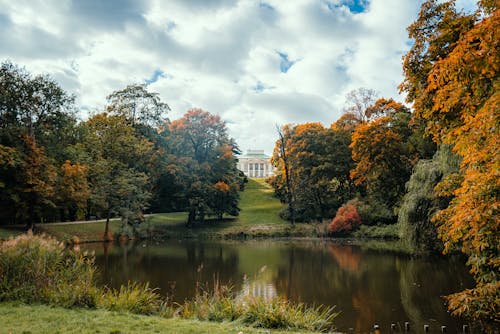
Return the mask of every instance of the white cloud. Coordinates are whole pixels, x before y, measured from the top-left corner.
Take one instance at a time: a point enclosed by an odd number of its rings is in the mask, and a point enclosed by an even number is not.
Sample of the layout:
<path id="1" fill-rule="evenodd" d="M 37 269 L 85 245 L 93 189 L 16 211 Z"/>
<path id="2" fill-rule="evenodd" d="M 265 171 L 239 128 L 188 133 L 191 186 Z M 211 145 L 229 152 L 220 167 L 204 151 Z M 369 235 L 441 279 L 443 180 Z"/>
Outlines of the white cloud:
<path id="1" fill-rule="evenodd" d="M 346 92 L 361 86 L 376 89 L 384 96 L 397 97 L 397 86 L 401 80 L 401 56 L 408 49 L 406 28 L 418 15 L 418 3 L 413 0 L 371 0 L 364 12 L 354 15 L 342 1 L 276 0 L 262 1 L 244 0 L 236 2 L 227 0 L 151 1 L 108 1 L 88 0 L 19 1 L 0 0 L 0 60 L 9 59 L 35 73 L 49 73 L 68 91 L 78 96 L 78 103 L 86 108 L 102 108 L 108 94 L 131 83 L 144 82 L 158 71 L 165 73 L 150 85 L 172 108 L 170 119 L 180 118 L 189 108 L 198 107 L 221 115 L 242 149 L 263 148 L 270 154 L 276 138 L 275 124 L 321 121 L 327 126 L 340 116 Z M 284 53 L 293 64 L 285 74 L 281 72 L 279 52 Z M 473 0 L 459 0 L 466 9 Z"/>

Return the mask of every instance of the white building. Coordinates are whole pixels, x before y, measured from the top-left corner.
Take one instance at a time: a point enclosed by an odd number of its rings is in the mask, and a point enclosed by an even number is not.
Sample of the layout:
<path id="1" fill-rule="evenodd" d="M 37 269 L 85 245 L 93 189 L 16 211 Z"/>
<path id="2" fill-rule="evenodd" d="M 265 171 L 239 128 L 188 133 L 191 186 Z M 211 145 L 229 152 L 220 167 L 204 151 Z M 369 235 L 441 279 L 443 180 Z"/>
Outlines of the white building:
<path id="1" fill-rule="evenodd" d="M 248 150 L 246 154 L 238 158 L 238 169 L 244 172 L 246 176 L 254 178 L 265 178 L 274 175 L 274 168 L 270 161 L 270 157 L 264 154 L 264 150 Z"/>

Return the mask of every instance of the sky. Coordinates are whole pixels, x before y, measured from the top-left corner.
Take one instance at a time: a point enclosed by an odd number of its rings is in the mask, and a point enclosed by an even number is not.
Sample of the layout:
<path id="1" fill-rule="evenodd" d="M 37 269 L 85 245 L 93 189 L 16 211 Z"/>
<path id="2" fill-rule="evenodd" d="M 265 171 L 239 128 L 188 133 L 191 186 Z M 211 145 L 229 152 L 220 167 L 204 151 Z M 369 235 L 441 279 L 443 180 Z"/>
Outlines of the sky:
<path id="1" fill-rule="evenodd" d="M 15 0 L 0 0 L 0 62 L 10 61 L 24 67 L 33 74 L 48 74 L 68 92 L 75 95 L 82 119 L 94 112 L 103 110 L 107 95 L 130 84 L 146 84 L 149 91 L 155 92 L 172 108 L 168 115 L 171 120 L 179 118 L 191 108 L 200 108 L 222 117 L 241 150 L 262 149 L 271 154 L 276 138 L 276 125 L 320 122 L 326 127 L 339 118 L 346 103 L 345 96 L 349 91 L 362 87 L 376 90 L 380 97 L 391 97 L 403 103 L 404 97 L 397 92 L 402 79 L 401 58 L 412 47 L 405 28 L 417 18 L 421 0 L 244 0 L 240 1 L 218 0 Z M 474 6 L 474 0 L 458 0 L 456 6 L 470 11 Z"/>

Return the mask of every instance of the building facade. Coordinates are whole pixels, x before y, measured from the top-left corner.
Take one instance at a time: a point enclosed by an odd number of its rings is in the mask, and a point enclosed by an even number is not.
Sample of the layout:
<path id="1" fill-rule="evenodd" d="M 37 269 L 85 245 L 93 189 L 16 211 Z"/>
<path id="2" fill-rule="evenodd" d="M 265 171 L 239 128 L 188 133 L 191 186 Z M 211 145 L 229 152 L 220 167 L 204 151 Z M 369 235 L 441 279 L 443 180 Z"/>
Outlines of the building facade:
<path id="1" fill-rule="evenodd" d="M 238 169 L 244 172 L 247 177 L 256 178 L 265 178 L 274 175 L 274 168 L 270 161 L 270 157 L 264 154 L 264 150 L 248 150 L 246 154 L 238 158 Z"/>

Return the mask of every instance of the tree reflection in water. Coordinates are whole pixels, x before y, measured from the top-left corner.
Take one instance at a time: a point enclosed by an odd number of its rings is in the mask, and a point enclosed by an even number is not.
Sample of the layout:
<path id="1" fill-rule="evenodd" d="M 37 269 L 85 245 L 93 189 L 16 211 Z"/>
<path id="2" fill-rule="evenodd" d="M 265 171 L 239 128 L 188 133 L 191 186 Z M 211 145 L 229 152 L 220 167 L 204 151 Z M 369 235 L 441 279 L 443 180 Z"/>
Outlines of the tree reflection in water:
<path id="1" fill-rule="evenodd" d="M 258 241 L 244 242 L 205 242 L 172 240 L 161 245 L 143 242 L 120 245 L 87 245 L 83 247 L 95 249 L 97 263 L 104 283 L 116 287 L 129 281 L 150 282 L 151 286 L 159 287 L 162 294 L 169 295 L 175 301 L 180 302 L 192 297 L 200 283 L 206 290 L 213 286 L 215 279 L 221 284 L 231 285 L 236 292 L 267 298 L 278 296 L 294 301 L 312 304 L 335 305 L 341 313 L 336 322 L 339 330 L 347 331 L 351 328 L 358 332 L 370 332 L 375 322 L 387 329 L 393 321 L 402 324 L 409 320 L 415 328 L 423 328 L 423 324 L 434 326 L 446 325 L 451 333 L 462 326 L 463 322 L 451 317 L 447 312 L 441 296 L 470 287 L 473 283 L 461 258 L 426 257 L 416 258 L 393 252 L 366 249 L 353 245 L 343 245 L 325 241 L 303 242 Z"/>

